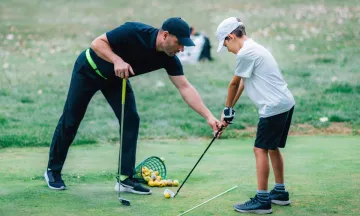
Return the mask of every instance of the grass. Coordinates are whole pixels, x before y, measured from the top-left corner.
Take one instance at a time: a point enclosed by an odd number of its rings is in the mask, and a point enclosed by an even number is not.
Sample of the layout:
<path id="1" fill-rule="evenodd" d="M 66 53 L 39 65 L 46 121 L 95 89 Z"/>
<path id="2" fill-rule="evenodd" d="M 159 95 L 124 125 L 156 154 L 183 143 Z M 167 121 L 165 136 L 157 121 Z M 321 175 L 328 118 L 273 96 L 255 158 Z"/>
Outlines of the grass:
<path id="1" fill-rule="evenodd" d="M 225 0 L 221 2 L 212 0 L 184 1 L 174 7 L 172 2 L 160 0 L 149 3 L 143 0 L 137 1 L 121 1 L 109 0 L 105 2 L 80 0 L 75 2 L 63 0 L 53 1 L 44 1 L 4 0 L 1 6 L 0 40 L 2 41 L 0 55 L 0 148 L 15 146 L 48 146 L 57 122 L 63 109 L 70 80 L 73 64 L 78 54 L 88 46 L 94 38 L 126 21 L 140 21 L 159 27 L 167 17 L 180 15 L 200 31 L 204 31 L 209 35 L 213 47 L 212 52 L 216 62 L 205 62 L 194 65 L 184 65 L 185 74 L 200 93 L 205 103 L 216 116 L 220 116 L 227 92 L 227 85 L 232 76 L 235 56 L 225 53 L 219 55 L 215 53 L 216 41 L 214 33 L 219 22 L 227 16 L 239 16 L 247 26 L 248 35 L 267 47 L 276 58 L 291 91 L 294 95 L 297 103 L 293 123 L 318 125 L 320 117 L 328 116 L 330 120 L 345 122 L 356 131 L 360 128 L 360 78 L 358 57 L 360 52 L 358 20 L 360 16 L 358 0 L 317 2 L 306 0 L 277 0 L 246 2 Z M 164 71 L 159 71 L 131 79 L 137 100 L 137 105 L 141 120 L 140 139 L 210 137 L 210 131 L 205 121 L 186 105 Z M 118 140 L 118 123 L 111 109 L 102 95 L 98 92 L 91 102 L 76 138 L 78 144 L 99 143 Z M 225 136 L 229 138 L 241 136 L 235 130 L 256 125 L 258 115 L 255 107 L 244 94 L 236 106 L 237 114 L 237 121 Z M 164 83 L 164 87 L 155 87 L 158 82 Z M 331 117 L 335 112 L 337 117 Z"/>
<path id="2" fill-rule="evenodd" d="M 162 194 L 164 188 L 152 188 L 153 192 L 152 196 L 144 196 L 129 194 L 123 195 L 132 201 L 132 207 L 124 207 L 120 205 L 113 190 L 117 165 L 117 145 L 111 144 L 80 146 L 75 146 L 70 149 L 69 156 L 63 171 L 68 190 L 62 191 L 53 191 L 48 189 L 42 176 L 48 158 L 48 148 L 8 148 L 0 150 L 0 200 L 1 206 L 0 215 L 48 215 L 50 211 L 52 215 L 160 215 L 176 215 L 236 185 L 238 188 L 194 210 L 186 215 L 239 215 L 232 208 L 232 204 L 244 201 L 253 196 L 256 190 L 255 161 L 252 150 L 253 139 L 225 140 L 216 140 L 184 186 L 176 199 L 166 200 Z M 286 163 L 286 182 L 293 205 L 286 207 L 273 206 L 274 215 L 324 215 L 357 215 L 360 210 L 357 193 L 360 188 L 359 173 L 358 174 L 360 148 L 358 138 L 349 136 L 290 137 L 287 146 L 283 152 Z M 150 155 L 163 156 L 168 170 L 167 177 L 173 179 L 179 179 L 181 183 L 210 141 L 202 139 L 190 139 L 171 141 L 143 141 L 139 142 L 138 163 Z M 271 171 L 269 187 L 273 186 L 273 175 Z M 173 192 L 178 189 L 172 188 Z"/>

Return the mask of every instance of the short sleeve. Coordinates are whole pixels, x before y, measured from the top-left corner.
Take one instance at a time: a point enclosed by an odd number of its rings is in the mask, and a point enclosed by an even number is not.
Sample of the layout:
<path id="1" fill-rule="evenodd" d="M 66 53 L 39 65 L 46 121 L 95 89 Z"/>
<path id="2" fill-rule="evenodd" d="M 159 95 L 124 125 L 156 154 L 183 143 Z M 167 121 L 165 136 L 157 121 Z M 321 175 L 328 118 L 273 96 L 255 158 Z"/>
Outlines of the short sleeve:
<path id="1" fill-rule="evenodd" d="M 110 45 L 112 49 L 117 49 L 123 46 L 128 44 L 131 40 L 130 38 L 133 31 L 133 28 L 132 28 L 130 23 L 126 23 L 106 33 L 107 40 L 108 40 Z"/>
<path id="2" fill-rule="evenodd" d="M 253 71 L 255 66 L 255 58 L 252 56 L 247 52 L 244 52 L 237 55 L 236 60 L 235 75 L 239 76 L 240 77 L 247 78 L 251 77 Z"/>
<path id="3" fill-rule="evenodd" d="M 167 62 L 166 62 L 164 67 L 168 74 L 168 75 L 173 76 L 177 76 L 184 75 L 183 70 L 182 64 L 177 56 L 175 56 L 167 59 Z"/>

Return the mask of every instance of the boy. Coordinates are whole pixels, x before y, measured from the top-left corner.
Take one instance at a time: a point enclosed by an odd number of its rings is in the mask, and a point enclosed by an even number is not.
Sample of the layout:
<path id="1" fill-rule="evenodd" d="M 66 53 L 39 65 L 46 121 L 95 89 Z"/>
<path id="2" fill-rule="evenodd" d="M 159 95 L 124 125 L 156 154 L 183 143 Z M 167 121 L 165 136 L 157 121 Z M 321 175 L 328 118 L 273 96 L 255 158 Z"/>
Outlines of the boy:
<path id="1" fill-rule="evenodd" d="M 284 164 L 282 156 L 279 149 L 285 147 L 287 137 L 295 104 L 294 98 L 288 89 L 287 85 L 282 76 L 275 59 L 270 52 L 250 38 L 246 36 L 245 28 L 240 19 L 234 17 L 230 17 L 221 22 L 217 29 L 217 36 L 219 41 L 218 52 L 225 46 L 229 52 L 236 54 L 236 62 L 235 75 L 229 84 L 226 105 L 222 114 L 222 120 L 226 126 L 231 123 L 235 114 L 233 108 L 244 89 L 247 93 L 249 97 L 258 108 L 260 119 L 258 123 L 257 133 L 254 147 L 254 151 L 256 160 L 256 168 L 258 187 L 255 197 L 244 203 L 234 205 L 235 210 L 239 212 L 252 212 L 260 214 L 265 214 L 272 213 L 271 203 L 282 205 L 290 205 L 289 194 L 285 191 L 284 178 Z M 268 188 L 269 164 L 268 155 L 270 157 L 275 177 L 275 188 L 268 193 Z"/>

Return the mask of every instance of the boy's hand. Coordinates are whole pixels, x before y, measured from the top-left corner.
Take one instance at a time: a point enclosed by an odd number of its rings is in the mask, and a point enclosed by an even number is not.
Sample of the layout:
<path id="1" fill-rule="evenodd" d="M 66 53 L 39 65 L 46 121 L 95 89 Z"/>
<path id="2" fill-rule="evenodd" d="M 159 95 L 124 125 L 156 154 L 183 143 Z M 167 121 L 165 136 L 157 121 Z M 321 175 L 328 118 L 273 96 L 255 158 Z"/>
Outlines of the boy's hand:
<path id="1" fill-rule="evenodd" d="M 225 107 L 223 111 L 223 116 L 222 120 L 223 120 L 228 124 L 232 124 L 232 122 L 235 116 L 235 109 L 234 111 L 232 107 Z"/>

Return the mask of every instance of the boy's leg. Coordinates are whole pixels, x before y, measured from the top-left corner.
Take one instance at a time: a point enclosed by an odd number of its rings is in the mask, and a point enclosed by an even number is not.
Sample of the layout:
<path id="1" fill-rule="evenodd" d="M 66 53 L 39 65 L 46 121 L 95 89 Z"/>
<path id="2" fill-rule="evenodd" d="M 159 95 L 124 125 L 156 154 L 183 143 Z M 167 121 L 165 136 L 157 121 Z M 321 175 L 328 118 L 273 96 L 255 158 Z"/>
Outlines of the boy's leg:
<path id="1" fill-rule="evenodd" d="M 258 186 L 258 190 L 265 191 L 269 190 L 268 189 L 268 185 L 269 169 L 268 150 L 255 147 L 254 146 L 254 150 L 256 161 L 256 169 Z"/>
<path id="2" fill-rule="evenodd" d="M 279 149 L 275 149 L 277 150 L 269 150 L 269 152 L 271 160 L 275 178 L 275 184 L 274 188 L 270 191 L 270 198 L 272 203 L 280 205 L 289 205 L 291 202 L 289 198 L 289 193 L 285 190 L 284 177 L 284 164 L 283 159 L 281 153 Z"/>
<path id="3" fill-rule="evenodd" d="M 269 150 L 269 153 L 275 178 L 275 182 L 279 184 L 284 184 L 284 165 L 283 158 L 279 149 L 278 148 L 275 150 Z"/>
<path id="4" fill-rule="evenodd" d="M 237 205 L 234 206 L 235 210 L 242 212 L 270 213 L 272 212 L 270 199 L 273 201 L 272 196 L 273 191 L 269 194 L 267 190 L 268 179 L 269 173 L 269 169 L 268 152 L 275 150 L 279 147 L 284 147 L 284 139 L 286 142 L 286 138 L 284 138 L 284 131 L 287 135 L 286 127 L 289 126 L 289 118 L 292 114 L 292 108 L 290 111 L 286 112 L 273 116 L 265 118 L 260 118 L 258 125 L 256 138 L 254 150 L 256 158 L 256 164 L 258 185 L 258 189 L 257 194 L 255 198 L 243 204 Z M 281 175 L 281 171 L 277 172 Z"/>
<path id="5" fill-rule="evenodd" d="M 272 213 L 271 202 L 268 191 L 267 192 L 268 186 L 269 169 L 268 149 L 272 148 L 272 144 L 269 140 L 269 137 L 271 137 L 272 132 L 271 132 L 268 119 L 260 118 L 258 125 L 257 133 L 257 137 L 255 141 L 254 151 L 256 160 L 256 169 L 258 185 L 258 189 L 256 194 L 254 198 L 242 204 L 238 204 L 234 205 L 235 210 L 241 212 L 246 213 L 251 212 L 261 214 L 267 214 Z"/>
<path id="6" fill-rule="evenodd" d="M 61 172 L 67 156 L 68 150 L 76 135 L 79 125 L 85 114 L 87 106 L 95 92 L 98 90 L 92 80 L 87 77 L 86 73 L 92 73 L 84 66 L 84 62 L 79 60 L 82 56 L 79 57 L 74 67 L 69 90 L 62 115 L 55 130 L 50 148 L 48 165 L 45 174 L 45 178 L 50 189 L 65 189 L 65 185 L 61 178 Z"/>
<path id="7" fill-rule="evenodd" d="M 285 190 L 284 177 L 284 161 L 281 153 L 279 148 L 283 148 L 285 147 L 288 134 L 291 123 L 294 107 L 285 113 L 286 115 L 285 121 L 282 132 L 280 141 L 277 149 L 269 150 L 269 153 L 274 173 L 275 179 L 275 185 L 273 189 L 270 193 L 270 197 L 272 201 L 272 203 L 280 205 L 288 205 L 290 204 L 289 193 Z"/>

